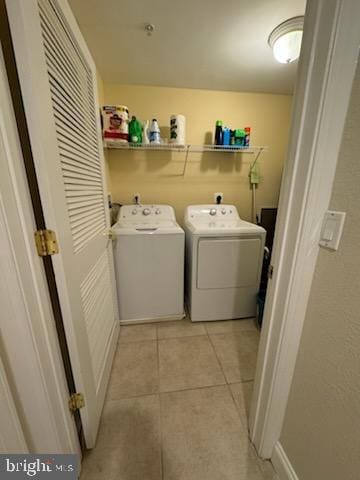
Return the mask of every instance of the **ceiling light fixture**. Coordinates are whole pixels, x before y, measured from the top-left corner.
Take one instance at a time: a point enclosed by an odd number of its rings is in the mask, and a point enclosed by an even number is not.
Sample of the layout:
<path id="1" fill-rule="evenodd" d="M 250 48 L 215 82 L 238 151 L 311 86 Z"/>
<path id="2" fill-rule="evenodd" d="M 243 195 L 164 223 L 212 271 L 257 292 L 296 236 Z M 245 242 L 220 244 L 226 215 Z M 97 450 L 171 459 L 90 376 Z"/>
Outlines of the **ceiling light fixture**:
<path id="1" fill-rule="evenodd" d="M 273 51 L 273 55 L 278 62 L 287 64 L 293 62 L 299 57 L 300 53 L 303 29 L 304 16 L 298 16 L 289 19 L 277 26 L 271 33 L 269 37 L 268 42 Z"/>

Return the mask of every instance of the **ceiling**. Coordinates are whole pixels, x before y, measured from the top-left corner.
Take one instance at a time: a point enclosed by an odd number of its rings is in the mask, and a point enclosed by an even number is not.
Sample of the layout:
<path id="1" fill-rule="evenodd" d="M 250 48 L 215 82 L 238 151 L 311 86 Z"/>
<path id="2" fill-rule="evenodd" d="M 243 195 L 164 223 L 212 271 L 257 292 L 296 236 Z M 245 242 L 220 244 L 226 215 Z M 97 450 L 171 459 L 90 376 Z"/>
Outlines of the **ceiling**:
<path id="1" fill-rule="evenodd" d="M 267 42 L 269 34 L 278 24 L 291 17 L 304 14 L 306 0 L 136 0 L 68 0 L 103 79 L 107 83 L 150 85 L 236 91 L 264 92 L 289 94 L 293 91 L 297 62 L 287 65 L 276 63 Z M 155 30 L 151 37 L 147 35 L 144 28 L 145 23 L 155 24 Z"/>

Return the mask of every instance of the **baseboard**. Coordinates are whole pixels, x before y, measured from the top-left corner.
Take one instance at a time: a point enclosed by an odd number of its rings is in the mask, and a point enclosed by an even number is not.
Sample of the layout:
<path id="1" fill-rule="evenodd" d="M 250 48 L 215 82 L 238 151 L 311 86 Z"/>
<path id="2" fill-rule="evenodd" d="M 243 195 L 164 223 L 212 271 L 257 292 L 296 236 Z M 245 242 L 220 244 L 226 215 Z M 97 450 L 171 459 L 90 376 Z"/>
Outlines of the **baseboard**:
<path id="1" fill-rule="evenodd" d="M 184 311 L 183 313 L 170 316 L 162 317 L 153 317 L 137 319 L 124 320 L 120 320 L 120 325 L 144 324 L 149 323 L 155 323 L 166 322 L 175 321 L 183 319 L 186 315 Z"/>
<path id="2" fill-rule="evenodd" d="M 277 442 L 274 448 L 272 456 L 271 461 L 276 472 L 276 473 L 280 480 L 299 480 L 299 479 L 292 466 L 289 459 L 286 454 L 280 442 Z"/>

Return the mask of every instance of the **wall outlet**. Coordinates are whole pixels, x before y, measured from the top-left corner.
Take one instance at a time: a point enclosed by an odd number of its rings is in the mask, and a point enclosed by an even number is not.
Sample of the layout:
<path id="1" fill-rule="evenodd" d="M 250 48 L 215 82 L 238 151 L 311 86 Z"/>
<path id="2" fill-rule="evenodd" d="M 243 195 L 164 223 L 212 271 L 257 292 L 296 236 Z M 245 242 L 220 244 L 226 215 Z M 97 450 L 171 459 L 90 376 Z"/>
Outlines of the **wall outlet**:
<path id="1" fill-rule="evenodd" d="M 140 193 L 134 193 L 133 198 L 133 203 L 136 204 L 141 204 L 141 197 Z"/>
<path id="2" fill-rule="evenodd" d="M 218 203 L 223 203 L 224 197 L 223 193 L 219 192 L 215 192 L 217 193 L 214 193 L 214 203 L 217 204 L 218 202 L 218 197 L 220 197 L 220 202 Z"/>

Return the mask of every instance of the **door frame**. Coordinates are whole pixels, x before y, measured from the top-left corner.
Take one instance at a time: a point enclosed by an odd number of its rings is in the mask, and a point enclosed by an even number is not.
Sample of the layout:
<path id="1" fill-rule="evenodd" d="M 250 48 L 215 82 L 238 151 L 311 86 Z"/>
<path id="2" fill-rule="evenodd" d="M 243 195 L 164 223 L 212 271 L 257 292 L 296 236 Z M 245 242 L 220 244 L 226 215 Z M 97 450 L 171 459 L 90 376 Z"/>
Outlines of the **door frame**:
<path id="1" fill-rule="evenodd" d="M 260 457 L 271 458 L 276 444 L 280 436 L 296 362 L 311 284 L 315 269 L 324 214 L 328 208 L 337 164 L 359 51 L 360 33 L 358 22 L 360 15 L 360 3 L 356 0 L 308 0 L 306 12 L 303 42 L 294 101 L 294 106 L 288 150 L 282 183 L 272 259 L 273 276 L 269 283 L 259 350 L 250 417 L 250 437 Z"/>

